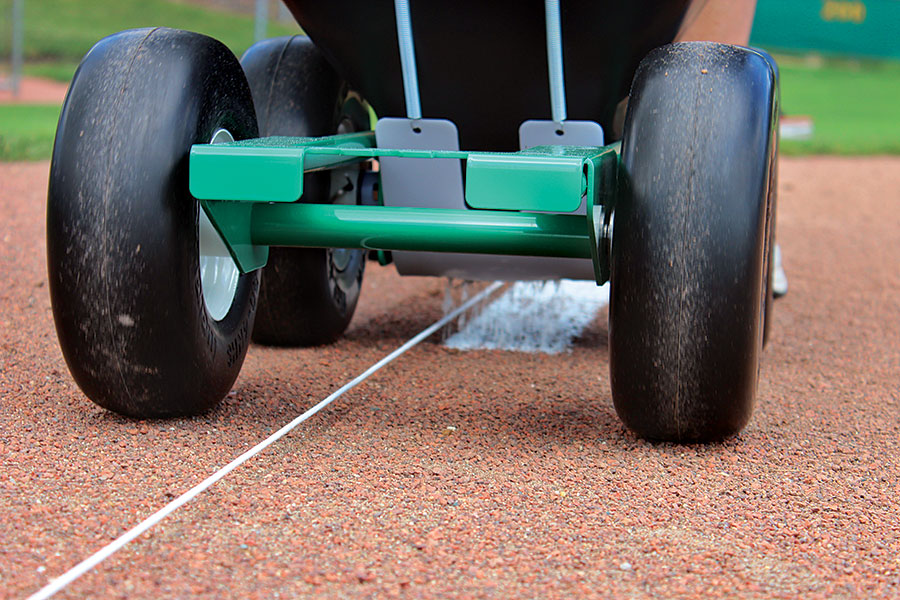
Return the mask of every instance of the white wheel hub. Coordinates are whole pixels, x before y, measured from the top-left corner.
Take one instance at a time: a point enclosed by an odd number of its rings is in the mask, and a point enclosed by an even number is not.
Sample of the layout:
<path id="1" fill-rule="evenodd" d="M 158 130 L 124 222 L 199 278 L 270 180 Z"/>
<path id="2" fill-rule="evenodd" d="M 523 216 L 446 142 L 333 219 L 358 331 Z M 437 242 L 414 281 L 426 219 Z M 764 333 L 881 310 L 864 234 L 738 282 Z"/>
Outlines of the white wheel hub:
<path id="1" fill-rule="evenodd" d="M 200 266 L 202 294 L 207 311 L 214 320 L 219 321 L 226 316 L 234 300 L 240 273 L 225 244 L 201 206 L 199 218 L 199 262 Z M 234 138 L 226 129 L 219 129 L 214 134 L 210 144 L 233 142 Z"/>

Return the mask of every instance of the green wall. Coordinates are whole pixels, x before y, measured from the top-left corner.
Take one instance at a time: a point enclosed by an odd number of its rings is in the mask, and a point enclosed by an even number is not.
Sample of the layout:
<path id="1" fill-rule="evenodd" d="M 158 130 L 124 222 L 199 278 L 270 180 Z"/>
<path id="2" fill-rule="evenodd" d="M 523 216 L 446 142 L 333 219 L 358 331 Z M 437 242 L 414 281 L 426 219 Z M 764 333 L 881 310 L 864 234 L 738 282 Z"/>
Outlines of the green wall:
<path id="1" fill-rule="evenodd" d="M 751 43 L 768 49 L 803 51 L 816 51 L 826 54 L 865 56 L 900 59 L 900 0 L 758 0 L 757 10 L 751 37 Z"/>

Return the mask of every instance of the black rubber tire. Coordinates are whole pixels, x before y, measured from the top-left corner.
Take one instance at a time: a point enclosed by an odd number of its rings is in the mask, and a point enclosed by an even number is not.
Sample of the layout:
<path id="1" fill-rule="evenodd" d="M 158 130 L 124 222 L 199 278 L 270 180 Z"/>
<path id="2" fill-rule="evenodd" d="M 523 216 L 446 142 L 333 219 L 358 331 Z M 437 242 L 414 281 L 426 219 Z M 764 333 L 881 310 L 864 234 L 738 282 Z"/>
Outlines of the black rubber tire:
<path id="1" fill-rule="evenodd" d="M 258 274 L 240 275 L 233 301 L 221 321 L 214 320 L 206 309 L 200 275 L 198 229 L 200 206 L 188 191 L 188 153 L 193 143 L 210 141 L 216 129 L 226 128 L 237 140 L 258 135 L 250 90 L 236 58 L 224 45 L 204 35 L 159 28 L 125 31 L 98 42 L 80 64 L 62 107 L 51 163 L 47 213 L 47 248 L 51 300 L 60 346 L 76 382 L 92 401 L 119 414 L 143 418 L 201 414 L 227 395 L 240 370 L 249 343 L 258 292 Z"/>
<path id="2" fill-rule="evenodd" d="M 778 149 L 780 137 L 779 129 L 780 117 L 780 77 L 777 62 L 767 51 L 753 47 L 753 51 L 761 55 L 769 64 L 775 76 L 775 98 L 773 134 L 774 148 L 772 155 L 772 165 L 770 170 L 769 197 L 768 205 L 769 209 L 766 243 L 766 270 L 767 276 L 765 282 L 764 304 L 763 347 L 765 347 L 770 339 L 773 322 L 773 314 L 775 296 L 773 291 L 775 273 L 774 256 L 778 184 Z"/>
<path id="3" fill-rule="evenodd" d="M 262 271 L 257 318 L 252 336 L 255 343 L 280 346 L 312 346 L 333 342 L 343 333 L 352 318 L 358 300 L 365 263 L 365 251 L 271 247 L 267 265 Z M 359 102 L 348 97 L 346 87 L 332 67 L 306 36 L 291 36 L 265 40 L 252 46 L 241 59 L 257 108 L 261 136 L 322 136 L 368 129 L 368 114 Z M 305 174 L 302 202 L 328 203 L 332 194 L 330 172 Z"/>
<path id="4" fill-rule="evenodd" d="M 615 208 L 611 263 L 610 334 L 611 387 L 615 408 L 626 426 L 644 439 L 694 443 L 722 439 L 740 431 L 752 415 L 761 349 L 768 191 L 773 150 L 774 73 L 762 55 L 744 48 L 708 43 L 681 43 L 658 48 L 646 57 L 635 74 L 624 132 L 622 152 L 623 192 Z"/>

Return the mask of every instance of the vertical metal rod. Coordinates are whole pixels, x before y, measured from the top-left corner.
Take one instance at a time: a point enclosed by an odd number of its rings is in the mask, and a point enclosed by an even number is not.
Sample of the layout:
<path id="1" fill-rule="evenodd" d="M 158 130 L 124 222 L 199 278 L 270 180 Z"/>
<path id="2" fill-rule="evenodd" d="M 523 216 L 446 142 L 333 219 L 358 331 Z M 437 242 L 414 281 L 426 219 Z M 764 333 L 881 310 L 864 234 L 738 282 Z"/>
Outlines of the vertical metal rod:
<path id="1" fill-rule="evenodd" d="M 266 36 L 268 15 L 268 8 L 269 0 L 256 0 L 255 7 L 254 40 L 256 42 L 263 40 Z"/>
<path id="2" fill-rule="evenodd" d="M 13 94 L 17 96 L 19 91 L 19 85 L 22 74 L 24 49 L 23 50 L 24 26 L 24 0 L 13 0 L 12 11 L 12 35 L 11 60 L 12 64 L 11 79 L 11 86 Z"/>
<path id="3" fill-rule="evenodd" d="M 563 69 L 561 23 L 559 0 L 545 0 L 546 41 L 549 71 L 549 77 L 551 100 L 552 120 L 561 124 L 567 117 Z"/>
<path id="4" fill-rule="evenodd" d="M 408 0 L 394 0 L 398 37 L 398 43 L 400 51 L 401 65 L 407 115 L 409 119 L 422 119 L 417 76 L 414 45 L 411 26 L 411 21 Z"/>
<path id="5" fill-rule="evenodd" d="M 294 18 L 287 5 L 282 2 L 279 2 L 278 7 L 278 20 L 283 23 L 294 24 Z"/>

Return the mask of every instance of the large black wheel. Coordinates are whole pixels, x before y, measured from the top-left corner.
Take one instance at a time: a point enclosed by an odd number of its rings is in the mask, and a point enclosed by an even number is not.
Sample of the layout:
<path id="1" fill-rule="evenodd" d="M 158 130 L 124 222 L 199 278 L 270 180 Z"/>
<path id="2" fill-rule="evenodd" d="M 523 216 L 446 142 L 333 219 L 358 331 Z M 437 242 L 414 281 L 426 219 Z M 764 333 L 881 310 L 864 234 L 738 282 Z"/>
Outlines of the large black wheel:
<path id="1" fill-rule="evenodd" d="M 253 341 L 263 344 L 287 346 L 308 346 L 329 343 L 338 338 L 349 324 L 358 300 L 365 262 L 365 252 L 361 250 L 285 248 L 273 247 L 261 276 L 259 307 L 253 332 Z M 290 36 L 262 41 L 251 47 L 242 58 L 241 62 L 248 78 L 257 110 L 261 135 L 322 136 L 368 129 L 368 114 L 359 101 L 348 95 L 345 84 L 307 36 Z M 338 171 L 305 174 L 303 203 L 356 202 L 357 172 Z"/>
<path id="2" fill-rule="evenodd" d="M 643 438 L 680 442 L 717 440 L 736 433 L 748 422 L 753 409 L 762 340 L 767 255 L 768 193 L 774 150 L 775 75 L 765 57 L 745 48 L 709 43 L 681 43 L 658 48 L 646 57 L 634 76 L 622 146 L 623 194 L 615 208 L 611 263 L 610 334 L 611 386 L 615 407 L 626 426 Z"/>
<path id="3" fill-rule="evenodd" d="M 226 395 L 238 375 L 249 343 L 258 292 L 258 274 L 240 274 L 188 187 L 188 153 L 193 143 L 231 140 L 257 136 L 257 128 L 250 90 L 237 60 L 223 44 L 203 35 L 167 29 L 147 29 L 122 32 L 100 41 L 84 58 L 74 77 L 62 109 L 52 157 L 47 210 L 47 247 L 51 299 L 60 345 L 75 380 L 91 400 L 108 409 L 134 418 L 197 414 L 210 408 Z"/>
<path id="4" fill-rule="evenodd" d="M 775 76 L 775 98 L 773 131 L 774 143 L 774 150 L 771 156 L 772 164 L 770 171 L 768 211 L 766 270 L 764 304 L 764 316 L 763 343 L 764 347 L 768 343 L 771 333 L 773 321 L 775 266 L 775 239 L 778 184 L 778 154 L 780 111 L 780 79 L 778 65 L 774 58 L 766 51 L 758 48 L 753 48 L 753 51 L 761 55 L 769 64 Z"/>

